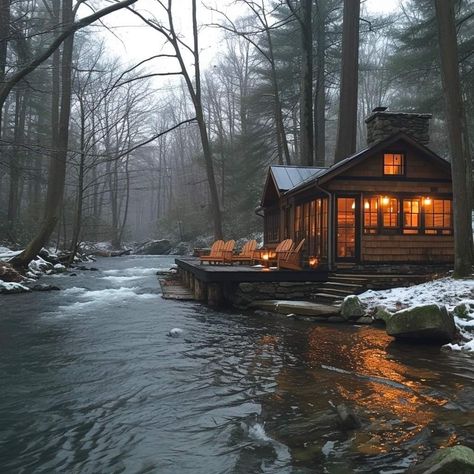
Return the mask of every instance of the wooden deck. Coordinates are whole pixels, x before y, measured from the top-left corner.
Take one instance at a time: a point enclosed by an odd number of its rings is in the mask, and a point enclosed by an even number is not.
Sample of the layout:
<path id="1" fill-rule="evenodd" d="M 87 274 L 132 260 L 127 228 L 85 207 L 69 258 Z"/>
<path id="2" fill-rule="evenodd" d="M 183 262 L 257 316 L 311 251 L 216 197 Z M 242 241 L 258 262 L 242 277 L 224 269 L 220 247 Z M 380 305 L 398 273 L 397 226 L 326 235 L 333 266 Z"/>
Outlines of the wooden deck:
<path id="1" fill-rule="evenodd" d="M 199 258 L 178 258 L 174 260 L 178 267 L 191 273 L 202 282 L 209 283 L 220 283 L 233 282 L 237 283 L 250 282 L 322 282 L 327 281 L 329 272 L 326 270 L 301 270 L 297 271 L 272 269 L 245 265 L 215 265 L 201 264 Z"/>

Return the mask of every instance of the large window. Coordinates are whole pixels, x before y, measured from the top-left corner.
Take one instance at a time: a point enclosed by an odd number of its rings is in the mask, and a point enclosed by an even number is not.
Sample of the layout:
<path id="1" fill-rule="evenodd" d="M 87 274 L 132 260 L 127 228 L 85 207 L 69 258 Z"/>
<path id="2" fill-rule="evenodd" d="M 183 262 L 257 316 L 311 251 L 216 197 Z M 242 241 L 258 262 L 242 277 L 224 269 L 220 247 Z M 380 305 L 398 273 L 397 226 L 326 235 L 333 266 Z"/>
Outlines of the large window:
<path id="1" fill-rule="evenodd" d="M 363 212 L 364 234 L 389 234 L 400 233 L 405 234 L 452 235 L 452 201 L 448 199 L 436 199 L 429 197 L 408 197 L 400 198 L 392 196 L 366 196 L 364 200 Z"/>
<path id="2" fill-rule="evenodd" d="M 364 200 L 364 233 L 371 234 L 376 234 L 378 231 L 378 197 L 371 197 Z"/>
<path id="3" fill-rule="evenodd" d="M 420 199 L 403 199 L 403 234 L 418 234 L 421 222 L 420 217 L 421 206 L 420 203 Z"/>
<path id="4" fill-rule="evenodd" d="M 385 196 L 381 198 L 381 203 L 382 227 L 386 229 L 395 229 L 399 227 L 399 202 L 397 198 L 394 198 Z"/>
<path id="5" fill-rule="evenodd" d="M 452 204 L 451 200 L 425 198 L 423 201 L 424 213 L 424 225 L 426 234 L 441 234 L 448 235 L 451 233 L 452 223 Z"/>
<path id="6" fill-rule="evenodd" d="M 328 215 L 328 199 L 319 198 L 308 202 L 295 206 L 294 233 L 294 240 L 297 244 L 301 239 L 305 238 L 305 254 L 309 257 L 317 257 L 323 261 L 327 256 Z"/>
<path id="7" fill-rule="evenodd" d="M 400 153 L 385 153 L 384 156 L 384 175 L 394 175 L 399 176 L 405 174 L 405 156 Z"/>

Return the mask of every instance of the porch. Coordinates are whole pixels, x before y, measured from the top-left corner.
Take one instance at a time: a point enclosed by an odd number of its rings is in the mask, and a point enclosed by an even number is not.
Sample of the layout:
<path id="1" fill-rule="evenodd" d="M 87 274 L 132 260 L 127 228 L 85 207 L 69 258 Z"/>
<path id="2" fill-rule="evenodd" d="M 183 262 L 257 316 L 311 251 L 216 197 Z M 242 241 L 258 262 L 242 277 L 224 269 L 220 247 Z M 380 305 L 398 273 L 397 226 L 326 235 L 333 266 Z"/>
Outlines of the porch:
<path id="1" fill-rule="evenodd" d="M 362 293 L 368 289 L 384 289 L 420 283 L 431 279 L 433 274 L 442 271 L 442 267 L 428 266 L 381 266 L 362 268 L 345 266 L 331 272 L 324 268 L 294 271 L 290 270 L 281 270 L 242 265 L 227 266 L 223 265 L 202 265 L 198 258 L 177 258 L 178 275 L 183 285 L 187 288 L 194 299 L 215 307 L 230 306 L 246 308 L 255 300 L 291 300 L 310 301 L 321 304 L 338 305 L 346 295 Z"/>

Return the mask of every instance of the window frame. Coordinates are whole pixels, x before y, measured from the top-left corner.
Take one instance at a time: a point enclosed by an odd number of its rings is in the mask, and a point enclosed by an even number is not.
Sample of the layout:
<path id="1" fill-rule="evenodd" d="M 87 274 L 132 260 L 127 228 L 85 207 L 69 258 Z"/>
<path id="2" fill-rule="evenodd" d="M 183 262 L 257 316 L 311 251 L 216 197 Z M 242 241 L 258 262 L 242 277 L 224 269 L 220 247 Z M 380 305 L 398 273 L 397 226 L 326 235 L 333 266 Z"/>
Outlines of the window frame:
<path id="1" fill-rule="evenodd" d="M 443 223 L 450 218 L 451 227 L 442 227 L 426 226 L 425 211 L 425 197 L 419 195 L 395 194 L 387 194 L 363 193 L 362 198 L 361 212 L 362 232 L 363 235 L 397 235 L 412 236 L 416 235 L 433 236 L 453 236 L 453 201 L 452 197 L 442 196 L 430 196 L 434 207 L 434 201 L 443 201 L 443 211 L 442 215 Z M 383 197 L 397 200 L 398 204 L 397 226 L 389 227 L 383 225 L 383 218 L 382 201 Z M 419 201 L 418 226 L 405 226 L 405 216 L 404 201 Z M 376 198 L 377 200 L 377 225 L 366 226 L 366 212 L 373 212 L 371 208 L 366 210 L 365 205 L 366 201 Z M 446 212 L 446 201 L 450 202 L 449 209 L 450 212 Z M 434 216 L 441 213 L 433 213 Z"/>
<path id="2" fill-rule="evenodd" d="M 396 178 L 405 177 L 406 175 L 407 164 L 406 153 L 402 151 L 387 151 L 382 153 L 382 174 L 384 178 Z M 388 155 L 400 155 L 402 158 L 402 162 L 400 166 L 402 172 L 398 174 L 391 174 L 385 173 L 385 157 Z M 398 166 L 397 165 L 390 165 L 386 165 L 389 166 Z"/>

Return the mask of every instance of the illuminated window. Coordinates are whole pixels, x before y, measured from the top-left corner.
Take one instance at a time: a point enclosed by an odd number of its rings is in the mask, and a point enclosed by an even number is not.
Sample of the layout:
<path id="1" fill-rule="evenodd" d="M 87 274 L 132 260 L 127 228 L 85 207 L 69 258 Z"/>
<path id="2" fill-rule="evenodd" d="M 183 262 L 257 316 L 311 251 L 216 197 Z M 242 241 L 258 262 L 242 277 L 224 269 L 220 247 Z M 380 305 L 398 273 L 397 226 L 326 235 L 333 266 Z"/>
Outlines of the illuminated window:
<path id="1" fill-rule="evenodd" d="M 364 233 L 369 234 L 376 234 L 378 230 L 378 197 L 372 197 L 364 199 Z"/>
<path id="2" fill-rule="evenodd" d="M 405 171 L 405 162 L 404 164 L 405 159 L 404 155 L 399 153 L 385 153 L 384 156 L 384 175 L 404 175 Z"/>
<path id="3" fill-rule="evenodd" d="M 452 204 L 451 200 L 424 198 L 423 203 L 424 220 L 425 234 L 431 234 L 452 235 Z"/>
<path id="4" fill-rule="evenodd" d="M 403 199 L 403 234 L 418 234 L 420 225 L 420 212 L 421 208 L 420 203 L 420 199 Z"/>
<path id="5" fill-rule="evenodd" d="M 381 198 L 382 225 L 383 228 L 390 229 L 396 229 L 399 225 L 399 202 L 397 198 L 393 198 L 385 196 Z"/>

